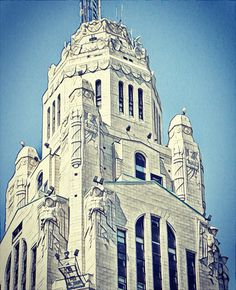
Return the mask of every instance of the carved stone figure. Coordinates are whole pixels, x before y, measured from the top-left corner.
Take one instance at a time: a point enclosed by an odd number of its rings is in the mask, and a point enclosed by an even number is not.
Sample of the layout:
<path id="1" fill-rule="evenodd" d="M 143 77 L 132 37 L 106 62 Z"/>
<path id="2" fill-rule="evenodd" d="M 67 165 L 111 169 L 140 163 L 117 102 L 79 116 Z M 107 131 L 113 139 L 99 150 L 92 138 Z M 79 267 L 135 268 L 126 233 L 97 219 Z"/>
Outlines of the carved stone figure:
<path id="1" fill-rule="evenodd" d="M 98 125 L 96 120 L 96 116 L 90 113 L 87 113 L 87 116 L 85 122 L 85 139 L 88 144 L 90 141 L 94 141 L 95 143 L 95 140 L 98 134 Z"/>

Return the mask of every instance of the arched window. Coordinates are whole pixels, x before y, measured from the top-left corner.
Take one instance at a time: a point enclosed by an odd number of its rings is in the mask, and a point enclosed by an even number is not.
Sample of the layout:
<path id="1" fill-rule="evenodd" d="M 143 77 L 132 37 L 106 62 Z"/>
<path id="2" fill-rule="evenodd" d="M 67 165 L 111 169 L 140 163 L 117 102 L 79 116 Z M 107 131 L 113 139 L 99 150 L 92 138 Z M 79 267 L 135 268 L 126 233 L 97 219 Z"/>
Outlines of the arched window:
<path id="1" fill-rule="evenodd" d="M 26 279 L 27 263 L 27 245 L 25 240 L 22 240 L 22 269 L 21 284 L 22 288 L 21 288 L 22 290 L 26 290 Z"/>
<path id="2" fill-rule="evenodd" d="M 168 251 L 169 269 L 169 274 L 170 290 L 178 290 L 178 286 L 177 267 L 176 246 L 176 242 L 175 235 L 173 231 L 169 225 L 167 225 L 168 243 Z"/>
<path id="3" fill-rule="evenodd" d="M 123 82 L 121 81 L 119 81 L 119 86 L 118 84 L 119 90 L 119 112 L 123 113 L 124 111 L 124 97 L 123 86 Z"/>
<path id="4" fill-rule="evenodd" d="M 129 85 L 128 88 L 129 104 L 129 116 L 133 116 L 134 115 L 133 108 L 133 86 L 131 85 Z"/>
<path id="5" fill-rule="evenodd" d="M 136 258 L 137 278 L 137 290 L 144 290 L 146 289 L 145 274 L 145 262 L 144 243 L 144 216 L 141 216 L 136 223 Z"/>
<path id="6" fill-rule="evenodd" d="M 96 105 L 97 107 L 101 106 L 101 98 L 102 100 L 101 93 L 101 80 L 96 80 L 95 87 L 95 91 Z"/>
<path id="7" fill-rule="evenodd" d="M 5 288 L 6 290 L 10 290 L 11 273 L 11 272 L 11 253 L 7 261 L 5 272 Z"/>
<path id="8" fill-rule="evenodd" d="M 160 220 L 158 217 L 152 216 L 151 219 L 152 239 L 152 248 L 153 268 L 153 290 L 160 290 L 162 289 L 162 285 L 161 266 L 161 260 L 160 241 Z"/>
<path id="9" fill-rule="evenodd" d="M 52 134 L 54 134 L 55 130 L 55 101 L 53 101 L 52 106 Z"/>
<path id="10" fill-rule="evenodd" d="M 18 288 L 18 284 L 19 268 L 19 242 L 14 248 L 14 278 L 13 289 L 15 290 L 15 289 L 17 290 Z"/>
<path id="11" fill-rule="evenodd" d="M 51 138 L 50 137 L 50 127 L 51 129 L 50 120 L 50 106 L 47 111 L 47 139 Z"/>
<path id="12" fill-rule="evenodd" d="M 59 93 L 57 100 L 57 126 L 61 125 L 60 124 L 60 120 L 61 110 L 61 97 Z"/>
<path id="13" fill-rule="evenodd" d="M 138 105 L 139 119 L 143 120 L 143 90 L 139 88 L 138 91 Z"/>
<path id="14" fill-rule="evenodd" d="M 140 153 L 136 153 L 135 156 L 135 163 L 136 177 L 140 179 L 145 180 L 146 178 L 146 160 L 144 156 Z"/>
<path id="15" fill-rule="evenodd" d="M 40 190 L 42 190 L 43 184 L 43 172 L 40 172 L 39 176 L 38 174 L 37 183 L 37 188 L 38 192 Z"/>

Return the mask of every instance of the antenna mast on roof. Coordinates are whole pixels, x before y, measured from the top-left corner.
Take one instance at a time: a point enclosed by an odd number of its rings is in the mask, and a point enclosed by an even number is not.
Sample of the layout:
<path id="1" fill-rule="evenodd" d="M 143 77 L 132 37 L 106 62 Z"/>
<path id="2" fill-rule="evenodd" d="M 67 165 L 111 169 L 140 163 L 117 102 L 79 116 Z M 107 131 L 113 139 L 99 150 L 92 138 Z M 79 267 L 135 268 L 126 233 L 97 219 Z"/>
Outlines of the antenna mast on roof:
<path id="1" fill-rule="evenodd" d="M 89 22 L 93 20 L 97 20 L 101 19 L 101 0 L 80 0 L 80 11 L 81 21 L 82 23 L 87 22 Z"/>

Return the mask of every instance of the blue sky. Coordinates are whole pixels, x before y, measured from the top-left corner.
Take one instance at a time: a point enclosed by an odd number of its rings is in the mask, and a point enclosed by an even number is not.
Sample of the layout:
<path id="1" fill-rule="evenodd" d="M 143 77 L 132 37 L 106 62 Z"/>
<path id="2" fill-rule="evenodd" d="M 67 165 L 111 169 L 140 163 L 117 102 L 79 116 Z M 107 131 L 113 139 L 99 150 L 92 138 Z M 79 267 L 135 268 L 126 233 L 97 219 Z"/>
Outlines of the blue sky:
<path id="1" fill-rule="evenodd" d="M 223 254 L 230 257 L 228 265 L 231 273 L 231 282 L 230 289 L 236 289 L 235 276 L 235 212 L 236 164 L 235 160 L 236 122 L 236 16 L 236 1 L 144 1 L 103 1 L 102 16 L 116 20 L 116 6 L 120 11 L 120 2 L 124 5 L 123 21 L 133 32 L 134 36 L 141 35 L 143 43 L 149 54 L 151 67 L 157 77 L 157 86 L 162 103 L 164 140 L 167 141 L 167 131 L 169 122 L 174 115 L 181 112 L 182 107 L 186 107 L 193 126 L 195 140 L 199 143 L 204 162 L 207 209 L 207 213 L 213 215 L 212 223 L 219 228 L 218 236 Z M 64 42 L 70 40 L 70 35 L 79 27 L 79 1 L 0 1 L 0 8 L 0 135 L 0 203 L 1 233 L 3 233 L 5 188 L 14 170 L 14 162 L 22 139 L 28 145 L 36 147 L 40 152 L 42 119 L 41 98 L 47 87 L 47 69 L 53 63 L 58 63 Z"/>

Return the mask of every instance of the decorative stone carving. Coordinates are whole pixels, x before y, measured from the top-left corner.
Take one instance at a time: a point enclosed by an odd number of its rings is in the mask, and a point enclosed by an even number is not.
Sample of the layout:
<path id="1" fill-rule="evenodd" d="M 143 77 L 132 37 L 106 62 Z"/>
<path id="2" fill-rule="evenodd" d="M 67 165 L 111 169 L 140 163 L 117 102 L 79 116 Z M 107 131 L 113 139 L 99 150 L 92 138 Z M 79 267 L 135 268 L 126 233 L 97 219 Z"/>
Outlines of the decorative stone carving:
<path id="1" fill-rule="evenodd" d="M 88 142 L 93 141 L 95 142 L 95 140 L 98 135 L 98 125 L 96 120 L 97 118 L 96 116 L 90 113 L 86 113 L 85 116 L 85 137 L 86 143 L 90 143 Z"/>
<path id="2" fill-rule="evenodd" d="M 185 151 L 186 160 L 187 172 L 187 176 L 188 180 L 190 180 L 194 177 L 197 178 L 197 175 L 199 171 L 199 153 L 190 149 L 186 148 Z"/>
<path id="3" fill-rule="evenodd" d="M 177 143 L 173 149 L 173 169 L 174 183 L 175 191 L 179 197 L 183 199 L 185 198 L 184 179 L 183 157 L 184 151 L 182 147 L 182 146 L 179 145 Z"/>
<path id="4" fill-rule="evenodd" d="M 94 236 L 94 230 L 97 237 L 103 239 L 105 245 L 107 246 L 113 238 L 113 234 L 115 231 L 114 226 L 115 222 L 114 221 L 115 215 L 114 198 L 114 194 L 105 190 L 103 186 L 95 186 L 90 190 L 86 196 L 85 203 L 85 211 L 87 214 L 85 218 L 87 226 L 86 227 L 86 236 L 89 235 L 90 247 Z"/>
<path id="5" fill-rule="evenodd" d="M 71 157 L 71 163 L 72 167 L 77 168 L 80 166 L 81 162 L 81 121 L 82 117 L 78 109 L 74 111 L 72 111 L 71 116 L 71 146 L 72 150 Z"/>
<path id="6" fill-rule="evenodd" d="M 60 131 L 61 133 L 60 137 L 61 141 L 61 149 L 63 152 L 65 148 L 68 143 L 69 125 L 68 127 L 69 119 L 69 115 L 65 117 L 61 125 Z"/>
<path id="7" fill-rule="evenodd" d="M 216 237 L 218 231 L 219 230 L 214 227 L 210 226 L 206 224 L 200 223 L 200 258 L 200 262 L 209 269 L 209 277 L 214 277 L 214 276 L 218 279 L 220 284 L 224 286 L 219 289 L 226 290 L 228 289 L 228 279 L 229 281 L 228 269 L 226 265 L 228 257 L 221 256 L 221 254 L 219 248 L 219 244 L 220 244 L 217 238 Z"/>

